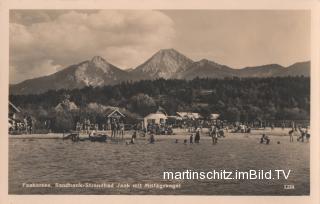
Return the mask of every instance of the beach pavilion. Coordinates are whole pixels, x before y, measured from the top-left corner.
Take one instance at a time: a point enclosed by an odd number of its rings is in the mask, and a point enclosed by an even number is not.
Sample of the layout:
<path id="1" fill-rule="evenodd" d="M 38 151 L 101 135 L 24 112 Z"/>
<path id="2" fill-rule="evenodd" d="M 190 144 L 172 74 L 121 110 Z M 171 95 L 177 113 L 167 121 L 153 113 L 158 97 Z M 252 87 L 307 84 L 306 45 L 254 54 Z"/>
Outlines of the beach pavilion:
<path id="1" fill-rule="evenodd" d="M 151 113 L 148 115 L 144 117 L 144 119 L 143 124 L 145 129 L 148 125 L 149 124 L 154 124 L 158 125 L 165 124 L 167 119 L 168 119 L 167 115 L 162 112 L 158 111 L 155 113 Z"/>

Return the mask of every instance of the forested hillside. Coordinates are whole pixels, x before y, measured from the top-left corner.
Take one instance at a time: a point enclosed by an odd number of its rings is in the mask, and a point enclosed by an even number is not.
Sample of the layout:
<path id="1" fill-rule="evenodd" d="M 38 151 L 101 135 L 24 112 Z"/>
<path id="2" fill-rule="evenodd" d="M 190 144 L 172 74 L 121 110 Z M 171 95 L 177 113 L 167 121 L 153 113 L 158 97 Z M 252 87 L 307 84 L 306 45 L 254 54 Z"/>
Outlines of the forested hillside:
<path id="1" fill-rule="evenodd" d="M 178 111 L 187 111 L 200 112 L 205 118 L 211 113 L 217 113 L 221 114 L 221 119 L 232 121 L 275 120 L 300 120 L 309 119 L 310 97 L 310 79 L 307 77 L 277 77 L 275 78 L 236 78 L 214 79 L 201 79 L 197 78 L 190 81 L 185 80 L 171 79 L 144 80 L 137 82 L 127 82 L 112 86 L 96 87 L 87 87 L 82 89 L 51 91 L 37 95 L 10 95 L 10 101 L 16 105 L 36 115 L 43 113 L 43 118 L 53 112 L 55 107 L 61 102 L 66 95 L 70 96 L 70 101 L 74 102 L 79 108 L 79 110 L 84 109 L 88 104 L 93 103 L 106 106 L 114 106 L 122 108 L 133 114 L 144 116 L 149 113 L 157 110 L 159 106 L 164 108 L 168 114 L 173 115 Z"/>

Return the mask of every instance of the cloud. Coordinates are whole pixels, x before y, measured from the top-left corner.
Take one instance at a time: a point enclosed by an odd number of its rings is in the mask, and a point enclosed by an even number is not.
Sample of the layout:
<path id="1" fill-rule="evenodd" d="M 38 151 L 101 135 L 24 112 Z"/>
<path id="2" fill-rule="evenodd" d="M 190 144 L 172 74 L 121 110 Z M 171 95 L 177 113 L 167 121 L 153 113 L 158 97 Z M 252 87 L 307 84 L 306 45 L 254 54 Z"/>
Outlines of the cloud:
<path id="1" fill-rule="evenodd" d="M 99 55 L 103 57 L 111 63 L 122 68 L 134 67 L 141 63 L 153 53 L 162 48 L 171 47 L 175 36 L 174 23 L 168 16 L 159 11 L 145 10 L 134 11 L 124 10 L 105 10 L 94 12 L 82 12 L 74 11 L 62 12 L 57 15 L 49 15 L 42 11 L 35 11 L 18 15 L 20 11 L 15 11 L 15 19 L 10 19 L 10 83 L 16 83 L 26 79 L 51 74 L 62 67 L 89 59 L 95 55 Z"/>

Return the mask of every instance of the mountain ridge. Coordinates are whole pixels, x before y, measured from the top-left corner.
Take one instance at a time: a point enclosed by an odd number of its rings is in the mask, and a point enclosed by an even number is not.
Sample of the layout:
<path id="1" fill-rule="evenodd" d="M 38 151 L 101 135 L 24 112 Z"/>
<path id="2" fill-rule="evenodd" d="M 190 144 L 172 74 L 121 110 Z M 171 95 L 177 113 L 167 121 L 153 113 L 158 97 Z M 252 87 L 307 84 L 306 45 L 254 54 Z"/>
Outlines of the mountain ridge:
<path id="1" fill-rule="evenodd" d="M 135 81 L 149 79 L 155 79 L 159 78 L 170 79 L 174 78 L 191 80 L 196 77 L 203 78 L 247 77 L 274 77 L 297 76 L 303 75 L 309 77 L 310 75 L 310 61 L 300 62 L 295 63 L 287 67 L 284 67 L 278 64 L 270 64 L 257 66 L 245 67 L 241 69 L 235 69 L 226 65 L 223 65 L 207 59 L 202 59 L 198 61 L 194 61 L 174 49 L 162 49 L 154 54 L 142 64 L 133 69 L 127 70 L 123 70 L 108 62 L 102 56 L 94 56 L 89 60 L 83 61 L 77 64 L 71 65 L 53 74 L 26 80 L 16 84 L 10 84 L 10 94 L 39 94 L 50 90 L 82 88 L 88 86 L 99 86 L 112 85 L 126 81 Z"/>

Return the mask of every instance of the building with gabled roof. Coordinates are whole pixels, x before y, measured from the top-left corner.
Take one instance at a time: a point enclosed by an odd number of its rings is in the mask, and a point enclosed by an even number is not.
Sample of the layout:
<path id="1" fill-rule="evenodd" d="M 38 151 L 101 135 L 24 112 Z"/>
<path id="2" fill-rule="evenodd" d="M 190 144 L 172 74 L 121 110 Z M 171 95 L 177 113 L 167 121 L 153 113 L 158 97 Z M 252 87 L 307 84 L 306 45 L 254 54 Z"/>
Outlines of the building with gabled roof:
<path id="1" fill-rule="evenodd" d="M 14 104 L 9 101 L 9 119 L 12 120 L 19 119 L 23 119 L 22 114 L 22 110 L 18 107 L 14 105 Z M 20 116 L 21 114 L 21 118 Z"/>
<path id="2" fill-rule="evenodd" d="M 116 107 L 107 107 L 105 111 L 106 118 L 111 119 L 109 118 L 114 119 L 115 119 L 119 120 L 124 118 L 126 117 L 121 111 L 120 113 L 120 109 Z"/>
<path id="3" fill-rule="evenodd" d="M 145 129 L 148 125 L 149 124 L 153 124 L 158 125 L 165 124 L 167 119 L 168 119 L 167 115 L 162 112 L 158 111 L 155 113 L 151 113 L 144 117 L 143 122 L 144 127 Z"/>

